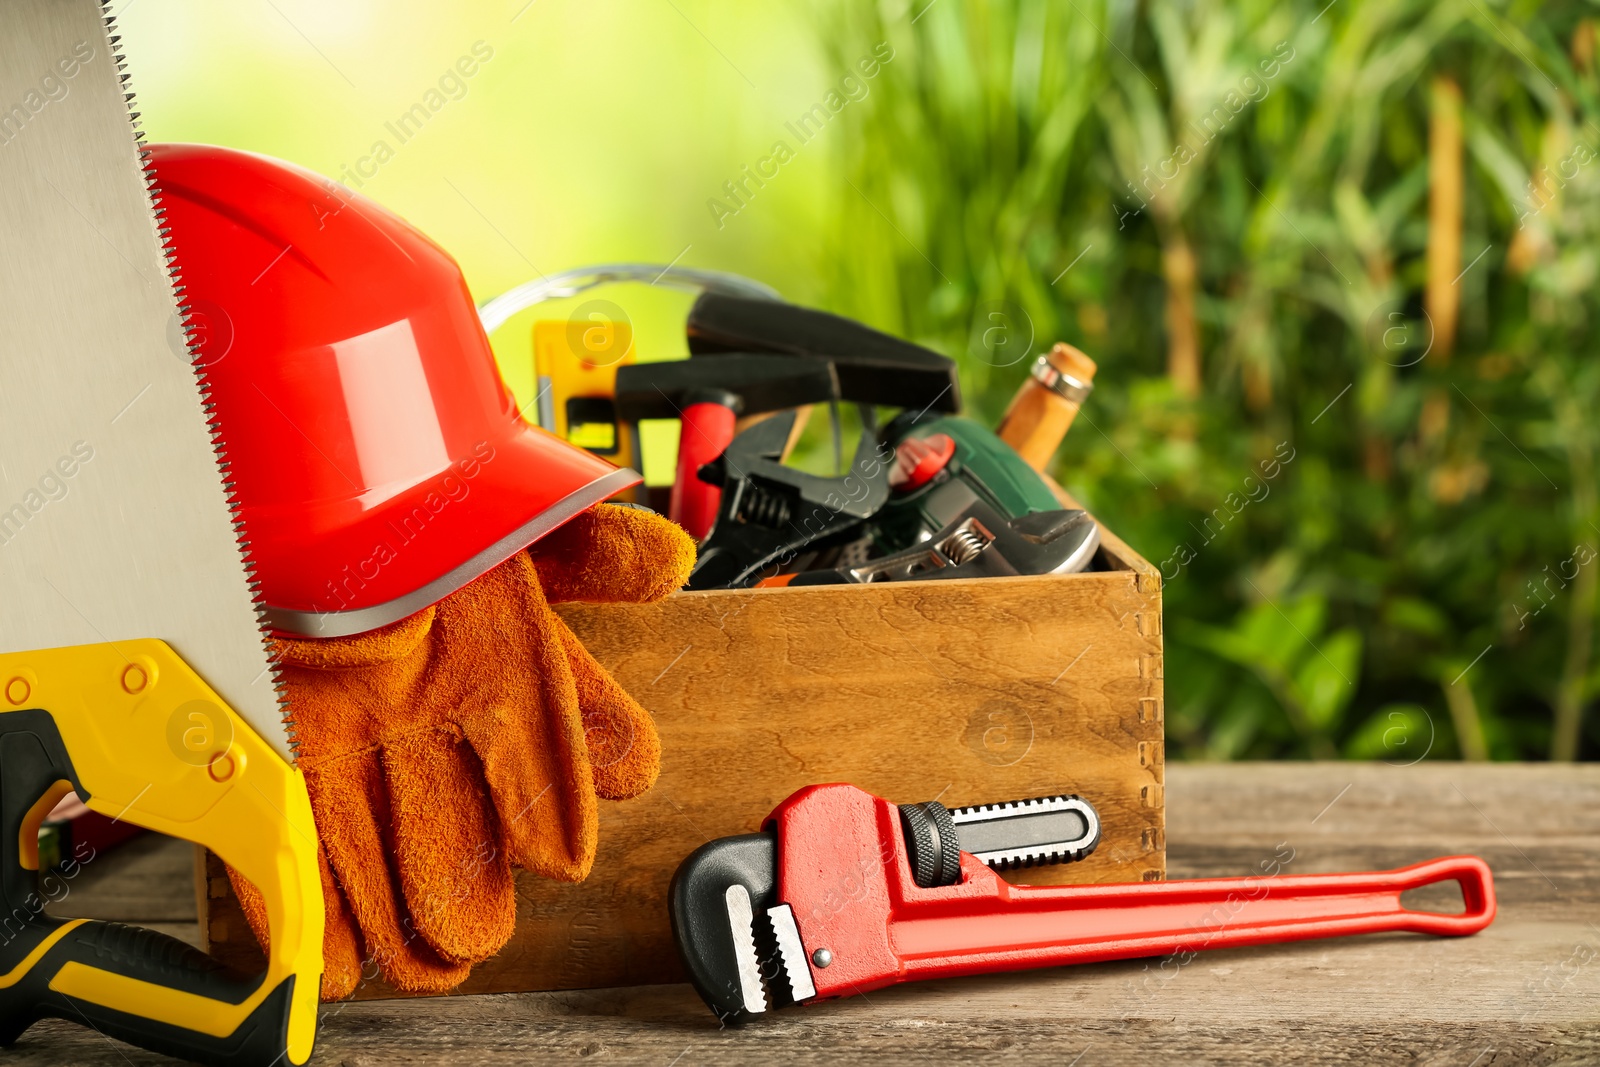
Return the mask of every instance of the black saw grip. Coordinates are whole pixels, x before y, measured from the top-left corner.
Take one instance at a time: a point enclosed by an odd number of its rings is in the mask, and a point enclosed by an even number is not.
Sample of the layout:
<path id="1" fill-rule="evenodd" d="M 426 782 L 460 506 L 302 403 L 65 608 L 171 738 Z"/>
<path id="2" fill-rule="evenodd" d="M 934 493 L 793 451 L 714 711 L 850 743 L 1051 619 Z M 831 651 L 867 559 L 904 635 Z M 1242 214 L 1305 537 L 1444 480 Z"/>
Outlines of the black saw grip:
<path id="1" fill-rule="evenodd" d="M 285 1060 L 294 975 L 283 980 L 230 1035 L 214 1036 L 66 995 L 51 988 L 52 980 L 71 963 L 237 1006 L 258 990 L 266 975 L 241 976 L 200 951 L 166 934 L 116 923 L 62 919 L 44 913 L 47 893 L 41 893 L 37 872 L 22 865 L 24 833 L 36 837 L 42 815 L 35 807 L 57 781 L 69 781 L 82 799 L 90 798 L 78 779 L 52 716 L 43 709 L 27 709 L 0 714 L 0 1045 L 9 1046 L 36 1020 L 51 1017 L 88 1025 L 106 1035 L 154 1051 L 202 1064 L 265 1067 Z"/>

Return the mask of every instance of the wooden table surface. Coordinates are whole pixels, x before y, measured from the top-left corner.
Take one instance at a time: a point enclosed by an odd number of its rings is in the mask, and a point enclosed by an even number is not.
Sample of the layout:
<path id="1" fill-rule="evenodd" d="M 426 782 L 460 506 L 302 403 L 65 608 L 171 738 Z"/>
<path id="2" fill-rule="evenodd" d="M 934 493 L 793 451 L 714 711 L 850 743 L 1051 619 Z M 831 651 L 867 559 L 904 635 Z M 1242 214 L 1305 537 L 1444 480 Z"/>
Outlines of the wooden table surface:
<path id="1" fill-rule="evenodd" d="M 1398 934 L 1200 953 L 1183 967 L 1150 959 L 910 985 L 852 999 L 780 1012 L 740 1031 L 721 1030 L 687 985 L 325 1005 L 314 1065 L 598 1063 L 673 1065 L 914 1062 L 1078 1065 L 1176 1063 L 1498 1064 L 1600 1062 L 1600 766 L 1287 764 L 1170 765 L 1167 780 L 1169 864 L 1174 879 L 1254 873 L 1263 860 L 1292 855 L 1291 874 L 1386 868 L 1462 851 L 1484 856 L 1495 872 L 1500 911 L 1489 930 L 1461 940 Z M 187 845 L 154 840 L 131 845 L 84 869 L 60 913 L 120 918 L 194 937 L 190 851 Z M 62 1022 L 39 1022 L 0 1058 L 0 1065 L 82 1064 L 115 1067 L 173 1063 Z"/>

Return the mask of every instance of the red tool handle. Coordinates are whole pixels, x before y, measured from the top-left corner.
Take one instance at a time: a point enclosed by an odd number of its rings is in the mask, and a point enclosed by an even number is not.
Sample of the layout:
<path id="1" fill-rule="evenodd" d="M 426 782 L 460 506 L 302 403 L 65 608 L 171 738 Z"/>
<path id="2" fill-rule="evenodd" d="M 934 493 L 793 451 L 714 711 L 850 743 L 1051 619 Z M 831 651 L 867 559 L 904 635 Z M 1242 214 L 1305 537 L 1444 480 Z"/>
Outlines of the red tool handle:
<path id="1" fill-rule="evenodd" d="M 1447 857 L 1392 871 L 1100 885 L 1035 887 L 1011 885 L 967 852 L 961 854 L 961 880 L 955 885 L 927 888 L 916 885 L 896 806 L 852 786 L 831 783 L 803 788 L 779 805 L 768 821 L 779 842 L 777 898 L 790 906 L 809 957 L 826 948 L 827 965 L 811 967 L 818 997 L 840 997 L 910 980 L 1183 953 L 1207 949 L 1390 931 L 1464 936 L 1485 928 L 1495 915 L 1495 895 L 1489 866 L 1474 856 Z M 1449 879 L 1460 882 L 1465 908 L 1459 915 L 1419 912 L 1402 906 L 1402 892 Z"/>
<path id="2" fill-rule="evenodd" d="M 1013 887 L 1000 881 L 1001 891 L 983 900 L 948 901 L 907 899 L 896 909 L 889 925 L 889 940 L 904 966 L 903 980 L 1181 953 L 1208 949 L 1394 931 L 1456 936 L 1474 933 L 1491 923 L 1496 909 L 1490 868 L 1477 857 L 1455 855 L 1392 871 L 1062 887 Z M 1452 879 L 1460 884 L 1466 909 L 1458 915 L 1409 910 L 1401 903 L 1401 892 Z M 969 881 L 998 880 L 983 864 L 964 854 L 963 875 Z"/>
<path id="3" fill-rule="evenodd" d="M 707 400 L 685 405 L 681 415 L 681 427 L 676 474 L 669 502 L 669 518 L 681 526 L 696 540 L 703 540 L 715 522 L 720 507 L 721 489 L 698 478 L 699 467 L 714 460 L 724 452 L 734 438 L 736 413 L 732 406 L 717 401 Z"/>

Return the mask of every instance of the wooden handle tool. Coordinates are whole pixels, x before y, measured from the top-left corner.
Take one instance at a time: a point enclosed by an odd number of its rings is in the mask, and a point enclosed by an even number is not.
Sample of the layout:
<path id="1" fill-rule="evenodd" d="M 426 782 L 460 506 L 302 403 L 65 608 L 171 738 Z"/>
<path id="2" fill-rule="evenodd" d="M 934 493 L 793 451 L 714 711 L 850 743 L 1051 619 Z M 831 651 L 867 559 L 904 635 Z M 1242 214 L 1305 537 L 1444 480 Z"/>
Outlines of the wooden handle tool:
<path id="1" fill-rule="evenodd" d="M 1033 468 L 1043 473 L 1058 448 L 1084 400 L 1092 389 L 1096 366 L 1093 360 L 1078 349 L 1065 343 L 1057 343 L 1048 353 L 1039 357 L 998 425 L 997 434 Z"/>

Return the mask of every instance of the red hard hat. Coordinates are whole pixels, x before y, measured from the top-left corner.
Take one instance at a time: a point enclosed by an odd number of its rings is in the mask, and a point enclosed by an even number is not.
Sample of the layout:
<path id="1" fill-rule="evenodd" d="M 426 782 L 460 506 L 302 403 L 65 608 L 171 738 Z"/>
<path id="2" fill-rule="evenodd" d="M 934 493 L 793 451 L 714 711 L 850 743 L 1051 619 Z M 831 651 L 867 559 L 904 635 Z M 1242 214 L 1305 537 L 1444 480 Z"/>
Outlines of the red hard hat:
<path id="1" fill-rule="evenodd" d="M 157 210 L 164 211 L 199 363 L 207 369 L 209 395 L 270 624 L 283 633 L 327 637 L 359 633 L 396 621 L 443 598 L 591 506 L 641 480 L 524 421 L 498 370 L 461 272 L 451 256 L 395 215 L 332 181 L 278 160 L 210 145 L 152 145 Z M 175 352 L 188 359 L 177 322 L 171 331 Z"/>

